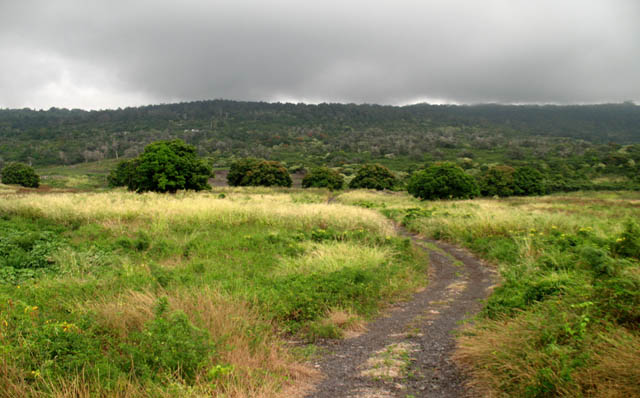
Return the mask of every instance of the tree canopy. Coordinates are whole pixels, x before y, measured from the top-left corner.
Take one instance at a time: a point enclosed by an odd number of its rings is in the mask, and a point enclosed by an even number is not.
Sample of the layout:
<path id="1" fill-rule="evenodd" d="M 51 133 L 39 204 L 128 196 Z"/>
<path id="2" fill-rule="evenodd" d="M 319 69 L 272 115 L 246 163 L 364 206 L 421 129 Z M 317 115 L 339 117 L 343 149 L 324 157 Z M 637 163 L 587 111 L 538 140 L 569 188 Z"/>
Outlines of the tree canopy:
<path id="1" fill-rule="evenodd" d="M 291 187 L 292 180 L 286 168 L 279 162 L 253 158 L 241 159 L 232 163 L 227 176 L 227 180 L 230 186 L 276 186 Z"/>
<path id="2" fill-rule="evenodd" d="M 483 196 L 496 196 L 505 197 L 514 195 L 515 191 L 514 177 L 515 169 L 509 166 L 500 165 L 491 167 L 484 172 L 482 174 L 479 179 L 480 185 L 480 191 Z"/>
<path id="3" fill-rule="evenodd" d="M 328 188 L 331 190 L 337 190 L 342 189 L 344 182 L 344 177 L 338 172 L 327 167 L 320 167 L 312 169 L 308 174 L 306 174 L 302 181 L 302 187 L 307 188 L 313 187 L 318 188 Z"/>
<path id="4" fill-rule="evenodd" d="M 129 189 L 139 192 L 153 191 L 158 192 L 169 192 L 173 193 L 179 190 L 198 190 L 209 189 L 208 179 L 212 173 L 210 166 L 203 160 L 198 157 L 195 147 L 187 144 L 180 140 L 160 141 L 148 145 L 140 156 L 132 161 L 120 163 L 112 173 L 110 181 L 114 184 L 126 184 Z"/>
<path id="5" fill-rule="evenodd" d="M 356 175 L 349 185 L 350 188 L 364 188 L 380 190 L 387 189 L 391 189 L 396 185 L 397 180 L 394 174 L 387 168 L 379 164 L 365 164 L 358 170 Z"/>
<path id="6" fill-rule="evenodd" d="M 478 185 L 473 177 L 467 174 L 457 165 L 450 163 L 443 163 L 429 166 L 426 169 L 415 172 L 411 177 L 407 187 L 409 193 L 423 200 L 446 199 L 466 199 L 478 196 L 480 193 Z"/>

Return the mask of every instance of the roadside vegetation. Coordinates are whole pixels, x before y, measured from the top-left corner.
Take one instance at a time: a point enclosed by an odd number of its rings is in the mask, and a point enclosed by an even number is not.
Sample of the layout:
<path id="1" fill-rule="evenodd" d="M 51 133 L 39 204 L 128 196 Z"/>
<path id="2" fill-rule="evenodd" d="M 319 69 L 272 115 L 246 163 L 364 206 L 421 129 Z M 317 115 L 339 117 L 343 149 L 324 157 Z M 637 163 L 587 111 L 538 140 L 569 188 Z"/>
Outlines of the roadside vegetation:
<path id="1" fill-rule="evenodd" d="M 268 188 L 229 188 L 201 193 L 139 194 L 116 190 L 102 193 L 67 193 L 50 195 L 16 194 L 0 185 L 0 190 L 0 259 L 0 397 L 181 397 L 219 396 L 234 397 L 290 396 L 289 388 L 304 384 L 314 373 L 302 363 L 314 346 L 292 346 L 286 342 L 291 339 L 312 342 L 317 338 L 338 337 L 374 314 L 384 305 L 401 298 L 425 283 L 425 254 L 413 250 L 407 239 L 397 237 L 389 220 L 373 210 L 338 204 L 326 205 L 328 191 L 311 189 L 302 191 Z"/>
<path id="2" fill-rule="evenodd" d="M 637 192 L 579 193 L 563 196 L 423 202 L 398 193 L 377 194 L 372 192 L 355 191 L 342 194 L 336 200 L 341 203 L 376 209 L 416 232 L 432 238 L 446 240 L 468 248 L 497 267 L 502 281 L 489 298 L 477 322 L 460 337 L 457 358 L 472 370 L 475 385 L 483 395 L 501 397 L 627 397 L 640 395 L 640 226 L 640 196 Z"/>

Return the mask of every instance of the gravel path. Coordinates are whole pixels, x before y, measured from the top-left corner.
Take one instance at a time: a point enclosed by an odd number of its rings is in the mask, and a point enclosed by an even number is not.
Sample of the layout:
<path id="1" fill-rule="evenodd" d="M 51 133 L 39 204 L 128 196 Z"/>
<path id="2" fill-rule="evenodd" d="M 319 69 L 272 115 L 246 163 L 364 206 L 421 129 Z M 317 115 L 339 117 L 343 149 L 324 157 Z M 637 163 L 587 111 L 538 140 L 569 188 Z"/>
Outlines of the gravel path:
<path id="1" fill-rule="evenodd" d="M 320 345 L 329 353 L 314 365 L 326 376 L 307 397 L 312 398 L 364 397 L 371 398 L 402 397 L 465 397 L 464 377 L 450 358 L 455 347 L 454 332 L 462 322 L 481 308 L 481 300 L 487 297 L 496 279 L 491 269 L 465 251 L 449 244 L 417 237 L 400 228 L 401 233 L 411 238 L 415 244 L 429 251 L 430 258 L 429 285 L 425 290 L 415 294 L 411 300 L 401 303 L 393 308 L 384 316 L 368 324 L 366 333 L 354 338 L 325 342 Z"/>

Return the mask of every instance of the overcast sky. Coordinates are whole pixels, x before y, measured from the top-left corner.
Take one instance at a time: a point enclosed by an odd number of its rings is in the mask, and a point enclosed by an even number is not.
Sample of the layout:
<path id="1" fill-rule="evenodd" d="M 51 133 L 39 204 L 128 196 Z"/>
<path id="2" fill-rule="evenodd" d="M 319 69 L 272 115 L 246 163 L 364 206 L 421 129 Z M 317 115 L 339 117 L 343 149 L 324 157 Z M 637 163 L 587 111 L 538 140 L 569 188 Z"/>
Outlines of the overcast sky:
<path id="1" fill-rule="evenodd" d="M 216 98 L 292 102 L 343 102 L 397 104 L 420 102 L 443 103 L 586 103 L 640 101 L 640 0 L 473 0 L 465 1 L 353 0 L 258 0 L 102 0 L 0 0 L 0 107 L 60 107 L 94 109 Z"/>

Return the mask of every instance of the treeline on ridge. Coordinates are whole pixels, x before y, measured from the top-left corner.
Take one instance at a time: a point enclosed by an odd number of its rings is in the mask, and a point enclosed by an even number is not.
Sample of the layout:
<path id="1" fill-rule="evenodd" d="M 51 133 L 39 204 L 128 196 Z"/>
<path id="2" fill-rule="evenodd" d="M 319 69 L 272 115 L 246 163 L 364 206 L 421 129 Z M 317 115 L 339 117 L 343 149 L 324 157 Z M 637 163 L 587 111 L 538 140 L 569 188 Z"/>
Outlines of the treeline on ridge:
<path id="1" fill-rule="evenodd" d="M 393 106 L 342 104 L 323 104 L 315 105 L 213 100 L 99 111 L 72 110 L 52 108 L 46 111 L 0 109 L 0 156 L 4 162 L 19 161 L 35 165 L 70 164 L 122 157 L 129 158 L 139 155 L 147 144 L 160 140 L 181 139 L 197 147 L 199 155 L 215 157 L 220 166 L 228 167 L 235 157 L 254 157 L 317 165 L 328 164 L 334 166 L 349 163 L 382 162 L 397 169 L 426 160 L 452 160 L 463 157 L 485 157 L 490 152 L 502 160 L 569 158 L 589 152 L 600 153 L 608 151 L 607 143 L 627 144 L 640 142 L 640 107 L 631 103 L 579 106 L 529 106 L 483 105 L 465 106 L 420 104 L 400 107 Z"/>

